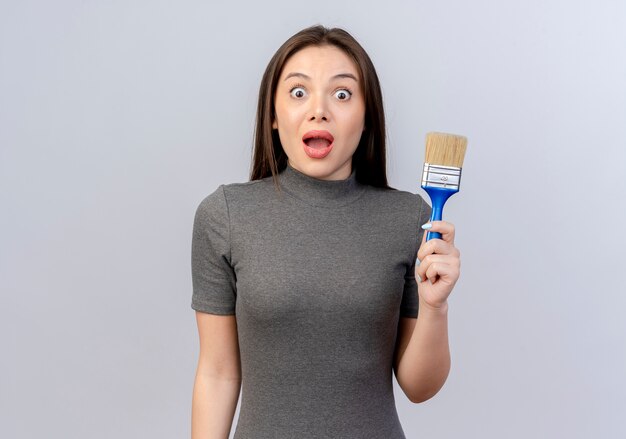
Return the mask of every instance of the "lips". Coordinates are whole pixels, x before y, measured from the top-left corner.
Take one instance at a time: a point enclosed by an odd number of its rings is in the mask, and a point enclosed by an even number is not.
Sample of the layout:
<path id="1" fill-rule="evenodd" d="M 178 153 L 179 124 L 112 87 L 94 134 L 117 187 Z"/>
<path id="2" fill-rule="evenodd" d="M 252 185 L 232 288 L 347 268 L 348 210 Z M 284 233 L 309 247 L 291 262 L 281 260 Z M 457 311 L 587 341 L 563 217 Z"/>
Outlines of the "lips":
<path id="1" fill-rule="evenodd" d="M 309 157 L 318 159 L 323 158 L 329 154 L 333 146 L 334 138 L 327 130 L 313 130 L 304 134 L 303 139 L 303 147 L 305 152 Z"/>

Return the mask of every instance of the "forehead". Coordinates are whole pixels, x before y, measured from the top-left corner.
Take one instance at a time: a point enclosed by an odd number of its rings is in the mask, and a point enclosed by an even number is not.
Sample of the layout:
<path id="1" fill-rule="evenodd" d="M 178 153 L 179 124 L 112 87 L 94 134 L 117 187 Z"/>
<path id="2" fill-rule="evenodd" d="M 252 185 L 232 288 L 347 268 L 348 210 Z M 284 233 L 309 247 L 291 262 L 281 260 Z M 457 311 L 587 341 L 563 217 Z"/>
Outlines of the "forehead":
<path id="1" fill-rule="evenodd" d="M 306 74 L 311 77 L 332 76 L 338 73 L 351 73 L 359 79 L 358 68 L 352 59 L 342 50 L 334 46 L 327 45 L 323 46 L 309 46 L 300 50 L 291 56 L 285 64 L 281 73 L 281 79 L 290 73 L 297 72 Z"/>

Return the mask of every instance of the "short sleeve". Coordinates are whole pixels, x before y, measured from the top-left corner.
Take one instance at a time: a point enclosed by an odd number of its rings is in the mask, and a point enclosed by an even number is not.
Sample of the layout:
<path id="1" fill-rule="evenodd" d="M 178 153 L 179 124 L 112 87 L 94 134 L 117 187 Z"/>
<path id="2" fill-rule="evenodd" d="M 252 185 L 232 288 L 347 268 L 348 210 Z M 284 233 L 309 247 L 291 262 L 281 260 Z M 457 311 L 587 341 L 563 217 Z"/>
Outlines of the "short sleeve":
<path id="1" fill-rule="evenodd" d="M 418 193 L 420 203 L 419 212 L 417 216 L 417 230 L 415 236 L 415 251 L 412 259 L 413 263 L 410 265 L 405 274 L 405 281 L 400 313 L 400 317 L 408 317 L 417 318 L 418 313 L 419 303 L 415 273 L 417 253 L 421 244 L 422 239 L 425 232 L 420 226 L 430 220 L 432 209 L 422 197 Z"/>
<path id="2" fill-rule="evenodd" d="M 230 225 L 228 208 L 222 184 L 214 192 L 203 199 L 197 208 L 194 220 L 192 238 L 192 256 L 191 261 L 193 289 L 191 307 L 198 311 L 214 314 L 225 315 L 235 315 L 236 285 L 236 278 L 231 263 L 230 240 Z"/>

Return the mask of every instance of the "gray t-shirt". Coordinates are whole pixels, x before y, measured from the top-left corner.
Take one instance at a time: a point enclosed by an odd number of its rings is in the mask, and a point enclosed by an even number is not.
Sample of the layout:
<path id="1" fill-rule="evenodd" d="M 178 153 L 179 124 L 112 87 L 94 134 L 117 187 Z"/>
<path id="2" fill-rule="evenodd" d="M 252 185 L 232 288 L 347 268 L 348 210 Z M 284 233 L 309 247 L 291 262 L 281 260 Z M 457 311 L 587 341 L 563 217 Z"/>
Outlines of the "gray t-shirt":
<path id="1" fill-rule="evenodd" d="M 192 244 L 192 309 L 207 313 L 236 316 L 242 371 L 242 387 L 240 412 L 235 434 L 237 439 L 288 438 L 339 438 L 396 439 L 405 438 L 396 410 L 392 382 L 392 363 L 400 316 L 416 317 L 418 309 L 417 285 L 414 276 L 416 254 L 423 234 L 420 225 L 429 220 L 431 208 L 420 195 L 404 191 L 377 188 L 356 182 L 355 171 L 345 180 L 333 181 L 317 180 L 289 166 L 279 174 L 281 191 L 277 191 L 271 177 L 250 182 L 222 185 L 199 204 L 195 215 Z"/>

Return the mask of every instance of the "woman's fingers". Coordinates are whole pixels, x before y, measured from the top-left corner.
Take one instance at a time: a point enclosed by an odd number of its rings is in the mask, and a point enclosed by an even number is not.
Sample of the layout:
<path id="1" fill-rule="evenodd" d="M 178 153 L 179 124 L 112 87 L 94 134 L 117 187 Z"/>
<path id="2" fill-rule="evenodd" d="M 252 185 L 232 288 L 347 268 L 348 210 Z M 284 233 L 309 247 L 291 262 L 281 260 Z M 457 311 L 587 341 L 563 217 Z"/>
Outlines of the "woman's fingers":
<path id="1" fill-rule="evenodd" d="M 454 225 L 446 221 L 432 221 L 428 223 L 432 226 L 424 231 L 439 232 L 443 236 L 439 239 L 433 239 L 426 241 L 427 233 L 424 233 L 420 247 L 417 253 L 416 274 L 422 281 L 429 279 L 431 283 L 435 281 L 437 277 L 449 279 L 451 284 L 455 283 L 460 271 L 460 252 L 454 245 L 455 229 Z"/>
<path id="2" fill-rule="evenodd" d="M 450 288 L 452 288 L 456 282 L 459 276 L 459 267 L 453 264 L 448 264 L 440 262 L 432 262 L 426 271 L 425 276 L 421 279 L 426 279 L 430 280 L 431 284 L 437 282 L 442 281 L 446 284 L 450 285 Z"/>
<path id="3" fill-rule="evenodd" d="M 455 227 L 451 222 L 443 221 L 431 221 L 426 224 L 431 224 L 430 228 L 425 230 L 424 237 L 428 234 L 425 232 L 436 232 L 441 233 L 442 237 L 441 240 L 454 244 L 455 231 Z"/>
<path id="4" fill-rule="evenodd" d="M 459 250 L 452 244 L 440 239 L 432 239 L 429 241 L 425 242 L 425 237 L 420 247 L 417 254 L 418 261 L 422 261 L 427 255 L 432 254 L 450 255 L 458 257 L 460 254 Z"/>
<path id="5" fill-rule="evenodd" d="M 457 272 L 460 272 L 460 259 L 456 256 L 436 254 L 429 254 L 424 257 L 420 264 L 416 268 L 416 273 L 422 281 L 430 279 L 432 283 L 437 276 L 452 275 Z"/>

